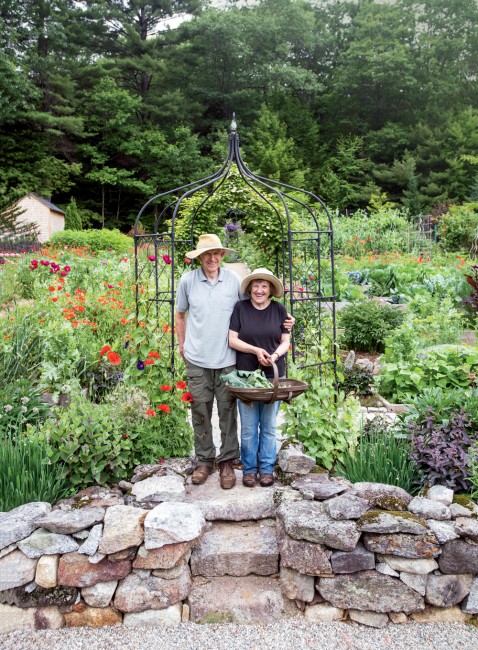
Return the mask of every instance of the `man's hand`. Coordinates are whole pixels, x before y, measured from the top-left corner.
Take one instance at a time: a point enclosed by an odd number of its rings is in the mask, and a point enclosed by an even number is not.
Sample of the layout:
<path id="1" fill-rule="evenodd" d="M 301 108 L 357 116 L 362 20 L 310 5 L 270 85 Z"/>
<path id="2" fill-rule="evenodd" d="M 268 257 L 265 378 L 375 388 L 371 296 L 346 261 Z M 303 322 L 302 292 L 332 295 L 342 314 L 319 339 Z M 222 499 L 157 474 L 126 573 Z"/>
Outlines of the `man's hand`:
<path id="1" fill-rule="evenodd" d="M 284 321 L 283 325 L 288 332 L 290 332 L 295 324 L 296 320 L 292 315 L 288 313 L 287 315 L 287 319 Z"/>

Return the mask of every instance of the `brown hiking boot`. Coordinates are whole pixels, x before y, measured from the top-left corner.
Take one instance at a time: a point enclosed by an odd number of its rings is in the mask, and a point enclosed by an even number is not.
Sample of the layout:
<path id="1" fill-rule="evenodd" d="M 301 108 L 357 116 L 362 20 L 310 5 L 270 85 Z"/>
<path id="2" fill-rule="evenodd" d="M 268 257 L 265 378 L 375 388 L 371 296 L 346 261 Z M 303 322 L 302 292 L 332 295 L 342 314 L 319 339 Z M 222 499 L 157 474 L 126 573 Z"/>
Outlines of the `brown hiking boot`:
<path id="1" fill-rule="evenodd" d="M 262 487 L 268 487 L 272 486 L 274 482 L 274 478 L 272 474 L 260 474 L 259 478 L 259 482 Z"/>
<path id="2" fill-rule="evenodd" d="M 235 486 L 236 478 L 235 473 L 233 468 L 233 464 L 231 460 L 227 460 L 219 463 L 220 473 L 220 485 L 222 489 L 229 489 Z"/>
<path id="3" fill-rule="evenodd" d="M 248 473 L 243 475 L 242 482 L 244 486 L 251 488 L 255 487 L 256 482 L 256 478 L 255 474 Z"/>
<path id="4" fill-rule="evenodd" d="M 198 465 L 193 472 L 191 480 L 192 484 L 199 485 L 205 483 L 209 475 L 213 473 L 214 469 L 212 466 Z"/>

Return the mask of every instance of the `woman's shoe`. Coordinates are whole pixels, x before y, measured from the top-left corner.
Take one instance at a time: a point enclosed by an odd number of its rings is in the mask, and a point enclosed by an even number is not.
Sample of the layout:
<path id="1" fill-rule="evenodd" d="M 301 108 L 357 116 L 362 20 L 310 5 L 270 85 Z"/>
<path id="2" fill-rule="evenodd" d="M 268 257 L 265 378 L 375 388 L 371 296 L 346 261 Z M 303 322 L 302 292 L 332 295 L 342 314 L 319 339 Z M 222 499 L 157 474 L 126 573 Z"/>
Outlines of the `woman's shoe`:
<path id="1" fill-rule="evenodd" d="M 256 478 L 254 474 L 249 473 L 243 475 L 242 482 L 245 487 L 247 487 L 251 488 L 255 487 L 256 482 Z"/>
<path id="2" fill-rule="evenodd" d="M 274 478 L 272 474 L 260 474 L 259 478 L 259 482 L 262 487 L 268 487 L 272 486 L 274 482 Z"/>

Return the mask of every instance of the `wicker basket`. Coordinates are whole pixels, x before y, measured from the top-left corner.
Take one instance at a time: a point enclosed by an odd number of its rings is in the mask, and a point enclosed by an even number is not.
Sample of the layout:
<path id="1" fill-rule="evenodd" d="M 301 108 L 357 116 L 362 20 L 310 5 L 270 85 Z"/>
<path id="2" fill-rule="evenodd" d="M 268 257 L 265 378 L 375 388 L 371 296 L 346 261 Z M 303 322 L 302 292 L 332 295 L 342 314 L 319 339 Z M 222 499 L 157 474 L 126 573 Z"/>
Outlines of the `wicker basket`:
<path id="1" fill-rule="evenodd" d="M 276 365 L 273 361 L 274 378 L 270 388 L 239 388 L 226 385 L 227 390 L 246 405 L 250 405 L 254 402 L 272 403 L 279 400 L 289 403 L 294 398 L 306 391 L 308 388 L 308 383 L 301 381 L 287 378 L 283 379 L 278 379 L 278 370 Z"/>

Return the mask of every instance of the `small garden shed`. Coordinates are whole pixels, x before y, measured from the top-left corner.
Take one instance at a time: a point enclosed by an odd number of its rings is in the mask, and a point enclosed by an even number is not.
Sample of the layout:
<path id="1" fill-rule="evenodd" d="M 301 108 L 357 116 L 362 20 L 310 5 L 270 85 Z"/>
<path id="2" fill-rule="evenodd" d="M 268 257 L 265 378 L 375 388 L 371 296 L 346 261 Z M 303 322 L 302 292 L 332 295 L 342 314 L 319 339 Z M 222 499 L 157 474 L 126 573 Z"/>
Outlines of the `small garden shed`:
<path id="1" fill-rule="evenodd" d="M 64 230 L 65 220 L 65 212 L 49 201 L 33 193 L 29 193 L 23 197 L 16 203 L 16 207 L 22 211 L 20 218 L 21 222 L 35 224 L 38 228 L 38 240 L 42 243 L 48 241 L 53 233 Z"/>

